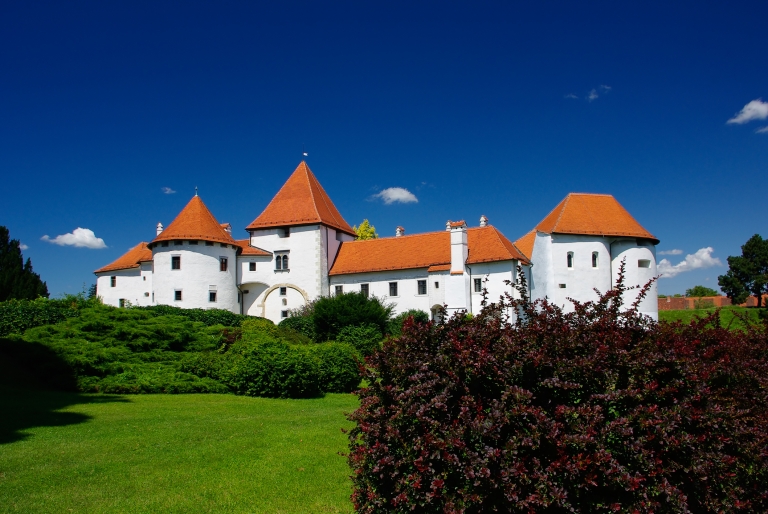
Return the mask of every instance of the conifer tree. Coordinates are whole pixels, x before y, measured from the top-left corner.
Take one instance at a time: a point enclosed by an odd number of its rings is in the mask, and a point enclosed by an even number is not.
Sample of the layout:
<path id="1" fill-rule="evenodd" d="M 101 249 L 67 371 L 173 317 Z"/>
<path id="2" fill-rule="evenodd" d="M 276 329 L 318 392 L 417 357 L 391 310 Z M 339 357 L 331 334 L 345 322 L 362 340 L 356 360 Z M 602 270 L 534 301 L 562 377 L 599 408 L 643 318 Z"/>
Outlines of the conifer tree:
<path id="1" fill-rule="evenodd" d="M 46 283 L 41 280 L 39 275 L 34 272 L 29 258 L 24 263 L 19 241 L 14 239 L 10 239 L 9 230 L 4 226 L 0 226 L 0 301 L 5 301 L 11 299 L 32 299 L 49 296 Z"/>

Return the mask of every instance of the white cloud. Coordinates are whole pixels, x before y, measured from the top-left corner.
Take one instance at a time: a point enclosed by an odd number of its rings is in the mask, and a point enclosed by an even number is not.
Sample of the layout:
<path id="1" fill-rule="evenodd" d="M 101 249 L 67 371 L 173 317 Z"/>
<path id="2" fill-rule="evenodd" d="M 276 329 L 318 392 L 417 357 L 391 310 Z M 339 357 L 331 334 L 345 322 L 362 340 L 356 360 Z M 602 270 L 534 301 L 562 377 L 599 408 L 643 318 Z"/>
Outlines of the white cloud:
<path id="1" fill-rule="evenodd" d="M 679 249 L 673 249 L 669 250 L 663 251 L 658 252 L 659 255 L 680 255 L 684 252 L 683 251 Z"/>
<path id="2" fill-rule="evenodd" d="M 743 107 L 741 111 L 732 118 L 727 121 L 727 124 L 743 124 L 753 120 L 765 120 L 768 116 L 768 102 L 764 102 L 760 99 L 750 101 L 750 102 Z"/>
<path id="3" fill-rule="evenodd" d="M 700 269 L 723 265 L 719 258 L 712 257 L 713 247 L 700 248 L 695 254 L 688 254 L 683 261 L 673 266 L 668 259 L 664 259 L 658 263 L 657 269 L 663 278 L 672 278 L 678 274 L 696 269 Z"/>
<path id="4" fill-rule="evenodd" d="M 93 249 L 100 249 L 107 248 L 102 238 L 97 238 L 92 230 L 78 227 L 71 233 L 60 235 L 52 239 L 48 235 L 44 235 L 41 240 L 62 246 L 71 246 L 88 248 Z"/>
<path id="5" fill-rule="evenodd" d="M 564 98 L 569 99 L 576 99 L 580 98 L 576 95 L 572 93 L 571 93 L 564 95 Z"/>
<path id="6" fill-rule="evenodd" d="M 27 250 L 29 248 L 28 245 L 21 243 L 19 245 L 20 250 Z"/>
<path id="7" fill-rule="evenodd" d="M 610 86 L 604 85 L 600 85 L 600 89 L 604 92 L 606 92 L 606 93 L 612 90 L 612 87 Z"/>
<path id="8" fill-rule="evenodd" d="M 171 189 L 170 187 L 165 187 L 161 188 L 164 194 L 172 194 L 176 193 L 176 191 Z"/>
<path id="9" fill-rule="evenodd" d="M 392 187 L 383 190 L 378 193 L 373 195 L 373 198 L 379 198 L 383 200 L 386 205 L 394 203 L 417 203 L 418 200 L 414 194 L 404 188 L 398 187 Z"/>
<path id="10" fill-rule="evenodd" d="M 768 126 L 760 128 L 755 131 L 757 133 L 768 133 Z"/>
<path id="11" fill-rule="evenodd" d="M 587 100 L 591 102 L 599 97 L 599 96 L 596 89 L 592 89 L 589 93 L 587 97 Z"/>

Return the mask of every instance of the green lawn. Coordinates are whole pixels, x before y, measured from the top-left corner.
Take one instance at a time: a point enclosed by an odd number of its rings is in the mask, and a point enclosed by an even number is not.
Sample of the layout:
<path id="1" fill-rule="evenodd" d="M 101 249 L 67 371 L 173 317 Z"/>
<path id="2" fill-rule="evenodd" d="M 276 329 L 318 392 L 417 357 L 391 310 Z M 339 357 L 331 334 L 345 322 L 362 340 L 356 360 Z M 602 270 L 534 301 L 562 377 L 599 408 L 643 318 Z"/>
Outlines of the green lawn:
<path id="1" fill-rule="evenodd" d="M 351 489 L 346 459 L 337 453 L 346 451 L 346 436 L 340 430 L 352 426 L 343 415 L 358 407 L 355 395 L 329 394 L 318 400 L 283 400 L 207 394 L 116 396 L 34 391 L 0 386 L 0 512 L 38 513 L 99 512 L 142 513 L 190 512 L 254 513 L 353 512 L 349 498 Z"/>
<path id="2" fill-rule="evenodd" d="M 759 309 L 742 307 L 729 307 L 721 308 L 721 325 L 725 327 L 738 328 L 743 328 L 745 325 L 741 318 L 745 318 L 755 322 L 760 323 L 759 316 Z M 679 310 L 659 311 L 659 320 L 671 322 L 679 320 L 687 324 L 694 320 L 697 317 L 703 318 L 715 312 L 715 308 L 701 309 Z"/>

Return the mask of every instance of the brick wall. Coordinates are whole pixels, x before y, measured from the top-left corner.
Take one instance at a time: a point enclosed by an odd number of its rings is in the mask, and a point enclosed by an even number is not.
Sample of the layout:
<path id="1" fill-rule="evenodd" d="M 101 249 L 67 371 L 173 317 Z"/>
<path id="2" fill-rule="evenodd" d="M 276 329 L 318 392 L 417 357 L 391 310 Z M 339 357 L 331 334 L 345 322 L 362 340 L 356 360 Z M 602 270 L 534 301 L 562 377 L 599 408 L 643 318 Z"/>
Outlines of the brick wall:
<path id="1" fill-rule="evenodd" d="M 724 296 L 716 296 L 712 297 L 691 298 L 681 297 L 676 297 L 658 298 L 658 311 L 671 310 L 684 310 L 696 308 L 697 303 L 703 307 L 706 306 L 722 307 L 731 305 L 731 300 Z M 739 306 L 753 307 L 757 305 L 757 300 L 755 296 L 750 296 L 745 303 Z M 763 295 L 763 306 L 767 305 L 768 295 Z"/>

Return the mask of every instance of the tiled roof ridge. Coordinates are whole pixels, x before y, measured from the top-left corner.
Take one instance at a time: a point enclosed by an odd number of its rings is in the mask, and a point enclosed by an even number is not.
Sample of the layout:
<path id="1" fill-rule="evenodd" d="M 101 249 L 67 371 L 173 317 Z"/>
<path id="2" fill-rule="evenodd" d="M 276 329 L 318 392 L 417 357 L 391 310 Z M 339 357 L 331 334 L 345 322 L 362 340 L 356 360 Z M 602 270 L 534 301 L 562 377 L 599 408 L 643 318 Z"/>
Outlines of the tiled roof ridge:
<path id="1" fill-rule="evenodd" d="M 304 160 L 303 162 L 307 170 L 308 181 L 310 176 L 319 190 L 323 193 L 320 197 L 329 214 L 333 220 L 338 226 L 342 226 L 342 222 L 337 219 L 333 211 L 338 209 L 332 209 L 326 200 L 330 200 L 329 196 L 322 186 L 322 185 L 306 163 Z M 311 182 L 310 185 L 310 194 L 312 195 L 313 205 L 317 214 L 318 218 L 322 218 L 317 208 L 317 201 L 315 198 Z"/>
<path id="2" fill-rule="evenodd" d="M 551 231 L 554 232 L 556 229 L 562 218 L 562 217 L 568 206 L 568 204 L 571 198 L 571 194 L 569 193 L 563 201 L 562 203 L 561 201 L 562 206 L 561 206 L 559 214 L 555 222 L 552 227 Z"/>
<path id="3" fill-rule="evenodd" d="M 305 176 L 310 195 L 312 202 L 312 207 L 315 212 L 317 218 L 321 219 L 319 211 L 317 207 L 317 201 L 314 194 L 314 190 L 311 178 L 315 178 L 315 182 L 319 185 L 319 182 L 311 171 L 311 170 L 306 163 L 306 161 L 302 160 L 299 166 L 303 166 L 305 172 Z M 335 223 L 338 221 L 334 219 Z M 329 214 L 333 217 L 332 213 Z"/>

